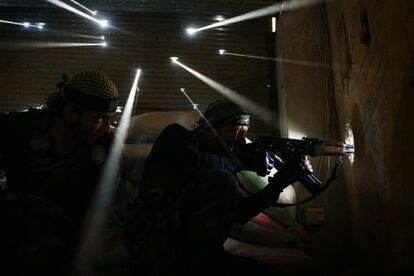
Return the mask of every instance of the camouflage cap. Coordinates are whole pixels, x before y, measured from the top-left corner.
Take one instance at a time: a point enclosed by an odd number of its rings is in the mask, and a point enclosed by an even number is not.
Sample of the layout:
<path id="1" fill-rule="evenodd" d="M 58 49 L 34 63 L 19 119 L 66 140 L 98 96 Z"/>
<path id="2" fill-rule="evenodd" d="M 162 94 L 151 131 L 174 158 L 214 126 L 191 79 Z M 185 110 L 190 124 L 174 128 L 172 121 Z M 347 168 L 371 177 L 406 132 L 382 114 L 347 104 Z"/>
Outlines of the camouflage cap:
<path id="1" fill-rule="evenodd" d="M 64 77 L 64 81 L 60 87 L 63 99 L 67 102 L 82 109 L 94 111 L 106 112 L 115 111 L 117 107 L 119 95 L 118 96 L 118 91 L 115 85 L 109 78 L 107 74 L 102 72 L 95 72 L 82 72 L 76 73 L 68 77 Z"/>

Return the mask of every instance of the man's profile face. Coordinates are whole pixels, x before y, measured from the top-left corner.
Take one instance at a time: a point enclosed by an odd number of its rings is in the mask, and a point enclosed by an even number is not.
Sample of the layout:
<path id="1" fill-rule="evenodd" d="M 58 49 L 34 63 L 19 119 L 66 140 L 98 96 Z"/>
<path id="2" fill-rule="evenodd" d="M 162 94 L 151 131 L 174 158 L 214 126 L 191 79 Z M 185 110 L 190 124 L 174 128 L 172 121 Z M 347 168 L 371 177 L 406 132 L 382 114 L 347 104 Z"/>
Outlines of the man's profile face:
<path id="1" fill-rule="evenodd" d="M 92 144 L 101 137 L 109 133 L 111 128 L 111 123 L 117 113 L 115 112 L 101 112 L 89 111 L 85 111 L 79 114 L 78 120 L 74 123 L 74 129 L 78 137 L 83 141 L 87 143 Z"/>
<path id="2" fill-rule="evenodd" d="M 219 128 L 219 133 L 222 139 L 226 142 L 230 143 L 245 144 L 245 136 L 247 132 L 249 127 L 244 125 L 227 125 L 229 126 L 224 126 Z"/>

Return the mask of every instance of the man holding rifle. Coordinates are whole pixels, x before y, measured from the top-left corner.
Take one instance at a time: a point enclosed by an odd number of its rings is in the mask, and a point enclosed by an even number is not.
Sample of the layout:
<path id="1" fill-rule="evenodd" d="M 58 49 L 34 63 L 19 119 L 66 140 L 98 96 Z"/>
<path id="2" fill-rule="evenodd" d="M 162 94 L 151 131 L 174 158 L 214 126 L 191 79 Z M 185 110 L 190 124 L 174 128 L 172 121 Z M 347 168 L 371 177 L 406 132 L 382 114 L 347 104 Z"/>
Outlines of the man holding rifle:
<path id="1" fill-rule="evenodd" d="M 180 275 L 188 272 L 194 275 L 259 275 L 272 271 L 269 267 L 245 258 L 230 256 L 224 252 L 223 244 L 229 233 L 233 223 L 243 224 L 276 201 L 285 187 L 298 180 L 301 175 L 312 174 L 312 168 L 308 160 L 301 155 L 291 156 L 286 164 L 273 152 L 252 144 L 245 144 L 245 136 L 249 128 L 250 114 L 238 105 L 227 100 L 220 100 L 210 104 L 194 129 L 190 131 L 177 124 L 168 125 L 158 137 L 146 162 L 143 178 L 140 184 L 137 205 L 137 213 L 132 218 L 132 226 L 128 229 L 133 255 L 131 276 L 142 271 L 146 275 Z M 239 197 L 239 181 L 235 174 L 241 170 L 253 171 L 262 176 L 269 174 L 275 163 L 280 170 L 276 174 L 273 181 L 262 190 L 246 198 Z"/>

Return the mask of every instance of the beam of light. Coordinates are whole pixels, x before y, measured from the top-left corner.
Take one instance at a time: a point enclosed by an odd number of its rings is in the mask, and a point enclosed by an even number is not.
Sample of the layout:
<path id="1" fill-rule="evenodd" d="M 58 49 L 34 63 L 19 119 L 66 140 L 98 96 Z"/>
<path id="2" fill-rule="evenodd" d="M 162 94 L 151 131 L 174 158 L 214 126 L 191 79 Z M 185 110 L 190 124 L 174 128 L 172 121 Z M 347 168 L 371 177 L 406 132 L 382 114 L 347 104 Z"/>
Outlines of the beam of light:
<path id="1" fill-rule="evenodd" d="M 64 33 L 67 35 L 79 37 L 88 38 L 99 40 L 105 40 L 105 36 L 101 35 L 103 36 L 95 36 L 80 34 L 68 33 Z"/>
<path id="2" fill-rule="evenodd" d="M 97 11 L 93 11 L 89 9 L 83 5 L 77 2 L 78 1 L 71 0 L 69 1 L 77 5 L 86 10 L 90 13 L 94 15 L 98 14 L 97 13 Z"/>
<path id="3" fill-rule="evenodd" d="M 76 260 L 78 265 L 82 265 L 89 264 L 94 255 L 100 247 L 100 241 L 104 227 L 108 212 L 111 207 L 118 179 L 122 153 L 124 145 L 128 132 L 134 101 L 138 91 L 138 82 L 141 74 L 141 70 L 137 69 L 134 81 L 131 89 L 118 127 L 116 133 L 117 139 L 115 139 L 106 162 L 105 163 L 98 183 L 98 187 L 89 210 L 88 215 L 85 220 L 85 224 L 82 238 Z"/>
<path id="4" fill-rule="evenodd" d="M 48 48 L 58 48 L 77 47 L 81 47 L 100 46 L 104 47 L 107 45 L 106 42 L 96 43 L 82 43 L 60 42 L 16 42 L 14 43 L 0 43 L 0 49 L 27 49 Z"/>
<path id="5" fill-rule="evenodd" d="M 64 32 L 59 32 L 59 35 L 65 34 L 64 35 L 76 37 L 89 38 L 97 40 L 105 40 L 105 36 L 101 35 L 103 36 L 96 36 L 81 34 L 72 33 Z"/>
<path id="6" fill-rule="evenodd" d="M 286 63 L 305 66 L 321 68 L 330 69 L 334 68 L 338 68 L 338 70 L 341 66 L 337 64 L 332 65 L 321 63 L 302 60 L 285 59 L 279 58 L 274 58 L 259 56 L 234 53 L 229 52 L 223 49 L 219 49 L 219 54 L 221 55 L 225 55 L 250 58 L 265 60 L 273 61 L 281 63 Z"/>
<path id="7" fill-rule="evenodd" d="M 271 125 L 272 113 L 268 110 L 253 102 L 240 95 L 236 92 L 203 75 L 194 70 L 179 62 L 178 58 L 172 62 L 177 64 L 186 70 L 205 83 L 212 88 L 220 93 L 227 98 L 236 103 L 247 110 L 249 110 L 253 114 L 265 122 L 266 124 Z"/>
<path id="8" fill-rule="evenodd" d="M 185 91 L 185 89 L 184 88 L 180 88 L 180 90 L 190 102 L 193 107 L 193 109 L 197 110 L 200 114 L 198 107 L 198 104 L 195 104 L 188 95 Z"/>
<path id="9" fill-rule="evenodd" d="M 228 146 L 223 139 L 222 139 L 217 130 L 209 121 L 199 109 L 197 104 L 194 103 L 185 91 L 185 89 L 184 88 L 180 88 L 180 91 L 184 94 L 187 99 L 191 104 L 196 111 L 197 111 L 201 118 L 205 121 L 209 128 L 219 140 L 220 142 L 224 147 L 224 148 L 230 152 L 230 150 Z"/>
<path id="10" fill-rule="evenodd" d="M 60 37 L 64 36 L 71 37 L 75 37 L 88 38 L 98 40 L 104 40 L 106 39 L 104 35 L 97 36 L 91 35 L 82 34 L 78 33 L 66 32 L 67 31 L 58 30 L 48 29 L 48 33 L 51 35 L 55 35 Z"/>
<path id="11" fill-rule="evenodd" d="M 28 27 L 32 27 L 40 29 L 44 29 L 43 28 L 46 24 L 42 22 L 40 23 L 32 24 L 28 22 L 22 22 L 24 23 L 11 21 L 5 20 L 0 20 L 0 23 L 2 23 L 16 25 L 22 26 L 28 28 Z"/>
<path id="12" fill-rule="evenodd" d="M 78 10 L 71 6 L 59 0 L 45 0 L 48 2 L 55 5 L 65 9 L 81 16 L 97 23 L 102 27 L 107 27 L 108 25 L 108 21 L 106 20 L 99 20 L 79 10 Z"/>
<path id="13" fill-rule="evenodd" d="M 209 129 L 215 136 L 223 147 L 227 152 L 233 159 L 237 160 L 237 157 L 234 155 L 229 146 L 223 139 L 216 128 L 212 125 L 209 121 L 199 109 L 197 104 L 194 103 L 185 91 L 185 89 L 184 88 L 180 88 L 180 91 L 184 94 L 187 99 L 191 104 L 196 111 L 197 111 L 200 116 L 201 119 L 205 121 Z"/>
<path id="14" fill-rule="evenodd" d="M 289 0 L 291 1 L 286 1 L 272 5 L 253 11 L 219 22 L 208 25 L 197 29 L 193 29 L 192 34 L 205 30 L 227 25 L 256 18 L 263 17 L 275 14 L 294 10 L 316 4 L 320 4 L 320 0 Z M 332 1 L 330 0 L 325 0 L 325 2 Z"/>

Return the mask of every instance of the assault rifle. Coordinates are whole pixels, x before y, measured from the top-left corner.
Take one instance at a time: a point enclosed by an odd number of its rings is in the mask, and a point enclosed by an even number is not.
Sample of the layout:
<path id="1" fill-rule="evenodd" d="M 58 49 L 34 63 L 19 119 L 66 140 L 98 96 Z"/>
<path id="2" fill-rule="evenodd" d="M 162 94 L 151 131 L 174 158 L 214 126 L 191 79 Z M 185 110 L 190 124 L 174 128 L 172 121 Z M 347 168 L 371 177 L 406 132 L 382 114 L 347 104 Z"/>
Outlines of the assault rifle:
<path id="1" fill-rule="evenodd" d="M 324 185 L 315 175 L 311 174 L 305 175 L 298 173 L 300 181 L 303 185 L 312 195 L 307 199 L 301 202 L 294 204 L 275 204 L 275 206 L 288 206 L 300 204 L 308 201 L 316 197 L 326 190 L 329 184 L 337 178 L 339 168 L 342 163 L 342 156 L 350 155 L 354 153 L 354 145 L 333 141 L 322 140 L 317 138 L 311 138 L 305 137 L 301 139 L 278 138 L 272 137 L 260 137 L 253 142 L 257 147 L 271 151 L 277 154 L 281 154 L 283 158 L 289 161 L 289 157 L 296 155 L 316 157 L 314 156 L 339 156 L 338 161 L 337 161 L 330 177 Z M 274 178 L 269 177 L 269 182 L 274 181 Z"/>
<path id="2" fill-rule="evenodd" d="M 323 140 L 316 138 L 311 138 L 305 137 L 301 139 L 278 138 L 270 137 L 261 137 L 253 142 L 259 146 L 263 146 L 271 151 L 289 155 L 293 154 L 313 156 L 336 156 L 349 155 L 354 153 L 354 146 L 349 144 L 345 144 L 340 142 Z"/>

